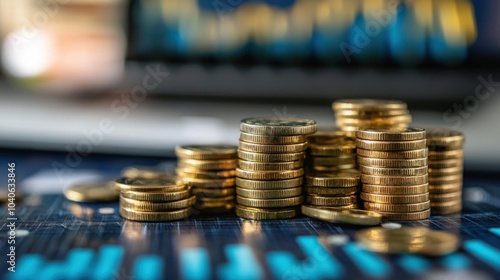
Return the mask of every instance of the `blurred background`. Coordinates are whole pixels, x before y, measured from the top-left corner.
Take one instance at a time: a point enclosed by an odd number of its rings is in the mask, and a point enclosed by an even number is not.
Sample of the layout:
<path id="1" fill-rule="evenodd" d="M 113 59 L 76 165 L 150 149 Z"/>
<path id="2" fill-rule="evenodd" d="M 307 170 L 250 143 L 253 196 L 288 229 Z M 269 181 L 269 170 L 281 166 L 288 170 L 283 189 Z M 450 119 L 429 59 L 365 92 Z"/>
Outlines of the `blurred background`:
<path id="1" fill-rule="evenodd" d="M 237 143 L 240 119 L 252 116 L 313 118 L 325 129 L 335 126 L 330 102 L 340 98 L 389 98 L 407 101 L 416 126 L 453 128 L 466 132 L 466 169 L 476 171 L 500 171 L 500 117 L 499 110 L 500 64 L 500 2 L 495 0 L 154 0 L 0 0 L 0 149 L 43 150 L 65 153 L 139 155 L 160 157 L 171 156 L 175 145 L 183 143 Z"/>

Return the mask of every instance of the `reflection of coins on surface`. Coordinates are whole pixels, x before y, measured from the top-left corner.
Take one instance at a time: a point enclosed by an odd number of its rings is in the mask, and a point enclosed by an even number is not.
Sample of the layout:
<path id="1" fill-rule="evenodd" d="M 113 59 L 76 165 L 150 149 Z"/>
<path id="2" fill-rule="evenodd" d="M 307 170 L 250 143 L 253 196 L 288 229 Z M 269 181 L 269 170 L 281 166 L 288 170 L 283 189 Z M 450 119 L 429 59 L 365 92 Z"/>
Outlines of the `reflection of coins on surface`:
<path id="1" fill-rule="evenodd" d="M 271 180 L 290 179 L 300 177 L 305 173 L 303 169 L 288 170 L 276 171 L 257 171 L 247 170 L 236 168 L 236 175 L 240 178 L 254 180 Z"/>
<path id="2" fill-rule="evenodd" d="M 359 191 L 359 187 L 315 187 L 307 186 L 306 185 L 305 190 L 308 194 L 312 194 L 324 196 L 340 196 L 351 195 L 355 194 Z"/>
<path id="3" fill-rule="evenodd" d="M 288 162 L 293 161 L 304 160 L 305 156 L 303 152 L 293 153 L 278 154 L 260 153 L 251 152 L 240 150 L 238 150 L 238 157 L 243 160 L 261 162 Z"/>
<path id="4" fill-rule="evenodd" d="M 352 195 L 349 196 L 329 197 L 313 195 L 307 195 L 306 199 L 307 203 L 314 205 L 321 206 L 335 206 L 348 205 L 353 204 L 357 202 L 357 200 L 356 196 Z"/>
<path id="5" fill-rule="evenodd" d="M 422 149 L 426 148 L 426 140 L 424 139 L 419 140 L 403 141 L 376 141 L 372 140 L 356 139 L 356 147 L 361 149 L 381 151 L 404 151 Z"/>
<path id="6" fill-rule="evenodd" d="M 240 126 L 240 131 L 253 134 L 270 135 L 292 135 L 309 134 L 313 133 L 317 131 L 317 125 L 315 121 L 307 119 L 289 118 L 248 118 L 242 120 Z"/>
<path id="7" fill-rule="evenodd" d="M 291 153 L 304 152 L 307 147 L 307 143 L 290 144 L 286 144 L 274 145 L 251 143 L 240 141 L 239 144 L 239 149 L 246 151 L 261 153 Z"/>
<path id="8" fill-rule="evenodd" d="M 124 177 L 116 180 L 115 183 L 115 187 L 123 191 L 131 190 L 134 191 L 164 190 L 167 191 L 177 191 L 185 188 L 177 177 L 173 176 L 166 176 L 168 177 L 154 179 L 138 178 L 128 178 Z"/>
<path id="9" fill-rule="evenodd" d="M 119 193 L 114 187 L 114 182 L 90 182 L 88 183 L 81 183 L 70 186 L 64 190 L 64 194 L 67 199 L 78 202 L 101 202 L 114 201 L 118 200 Z"/>
<path id="10" fill-rule="evenodd" d="M 426 210 L 430 208 L 430 201 L 427 201 L 419 203 L 397 204 L 376 203 L 370 202 L 364 202 L 364 208 L 368 210 L 383 212 L 395 212 L 399 213 L 418 212 Z"/>
<path id="11" fill-rule="evenodd" d="M 190 197 L 190 198 L 167 202 L 157 202 L 143 201 L 126 198 L 122 195 L 120 198 L 120 206 L 125 208 L 139 211 L 150 212 L 155 212 L 168 211 L 182 209 L 190 207 L 195 204 L 196 198 L 195 196 Z"/>
<path id="12" fill-rule="evenodd" d="M 306 142 L 306 136 L 302 135 L 281 136 L 253 134 L 242 132 L 240 134 L 240 140 L 243 141 L 252 143 L 271 144 L 295 144 L 302 143 Z"/>
<path id="13" fill-rule="evenodd" d="M 259 171 L 271 171 L 275 170 L 277 171 L 282 170 L 286 170 L 297 169 L 303 167 L 303 161 L 280 162 L 271 163 L 263 162 L 255 162 L 242 160 L 238 160 L 238 167 L 241 169 Z"/>
<path id="14" fill-rule="evenodd" d="M 375 167 L 360 165 L 359 168 L 362 173 L 371 175 L 392 176 L 407 176 L 426 175 L 428 172 L 428 167 L 426 166 L 421 167 L 403 168 L 393 168 Z"/>
<path id="15" fill-rule="evenodd" d="M 405 203 L 418 203 L 425 202 L 429 200 L 429 194 L 427 193 L 411 195 L 386 195 L 367 193 L 361 192 L 360 197 L 365 201 L 373 202 L 378 203 L 398 204 Z"/>
<path id="16" fill-rule="evenodd" d="M 300 186 L 303 184 L 303 177 L 299 177 L 291 179 L 283 180 L 273 180 L 261 181 L 249 180 L 240 178 L 236 178 L 236 185 L 241 188 L 265 190 L 266 189 L 275 189 L 292 188 Z"/>
<path id="17" fill-rule="evenodd" d="M 141 192 L 133 191 L 126 191 L 121 193 L 121 196 L 131 199 L 138 200 L 153 202 L 167 202 L 179 200 L 188 198 L 191 194 L 190 190 L 187 188 L 184 190 L 172 192 L 156 191 Z"/>
<path id="18" fill-rule="evenodd" d="M 394 254 L 405 253 L 413 253 L 434 256 L 440 256 L 449 254 L 457 250 L 460 244 L 458 237 L 456 235 L 442 231 L 431 230 L 421 227 L 404 227 L 396 229 L 387 229 L 379 227 L 375 227 L 358 231 L 355 236 L 356 240 L 369 250 L 381 253 L 390 253 Z"/>
<path id="19" fill-rule="evenodd" d="M 407 185 L 415 185 L 424 184 L 428 182 L 428 175 L 410 176 L 381 176 L 373 175 L 361 174 L 361 178 L 362 182 L 367 184 L 386 185 L 402 186 Z"/>
<path id="20" fill-rule="evenodd" d="M 296 208 L 291 208 L 269 209 L 263 209 L 247 207 L 239 205 L 236 208 L 236 215 L 243 218 L 257 220 L 283 219 L 287 219 L 292 218 L 296 216 L 298 212 Z"/>
<path id="21" fill-rule="evenodd" d="M 247 198 L 239 196 L 236 196 L 237 203 L 241 205 L 249 207 L 264 208 L 277 208 L 290 207 L 300 205 L 303 201 L 303 196 L 299 196 L 286 198 L 272 199 L 265 199 Z"/>
<path id="22" fill-rule="evenodd" d="M 419 194 L 428 192 L 429 188 L 429 184 L 427 182 L 426 184 L 407 186 L 391 186 L 377 185 L 363 184 L 363 192 L 370 193 L 380 194 L 393 195 L 404 195 Z"/>
<path id="23" fill-rule="evenodd" d="M 236 188 L 236 191 L 237 195 L 244 197 L 253 198 L 260 198 L 265 199 L 280 198 L 293 197 L 298 196 L 302 194 L 302 187 L 298 187 L 296 188 L 281 189 L 271 190 L 255 190 L 240 188 Z"/>
<path id="24" fill-rule="evenodd" d="M 133 178 L 146 178 L 150 179 L 161 178 L 168 176 L 167 172 L 154 167 L 138 166 L 133 166 L 125 168 L 122 172 L 122 176 L 124 177 Z"/>
<path id="25" fill-rule="evenodd" d="M 358 130 L 356 134 L 357 138 L 380 141 L 405 141 L 423 139 L 426 137 L 426 133 L 425 129 L 419 128 L 390 128 L 386 129 L 366 129 Z"/>
<path id="26" fill-rule="evenodd" d="M 376 151 L 361 149 L 357 149 L 357 155 L 359 156 L 372 158 L 389 159 L 408 159 L 425 158 L 428 156 L 428 152 L 427 147 L 423 149 L 412 150 L 406 151 Z"/>
<path id="27" fill-rule="evenodd" d="M 181 158 L 188 159 L 206 160 L 225 159 L 230 159 L 236 157 L 236 153 L 237 147 L 229 145 L 183 145 L 181 146 L 177 146 L 175 150 L 177 156 Z"/>
<path id="28" fill-rule="evenodd" d="M 189 208 L 168 212 L 146 212 L 138 211 L 131 209 L 120 207 L 120 215 L 125 218 L 131 220 L 149 222 L 157 222 L 177 220 L 188 218 L 191 212 L 191 208 Z"/>
<path id="29" fill-rule="evenodd" d="M 303 214 L 313 218 L 329 222 L 340 223 L 345 223 L 357 225 L 376 225 L 380 224 L 383 216 L 375 212 L 363 210 L 355 209 L 350 209 L 330 207 L 320 207 L 314 206 L 302 205 L 301 209 Z"/>

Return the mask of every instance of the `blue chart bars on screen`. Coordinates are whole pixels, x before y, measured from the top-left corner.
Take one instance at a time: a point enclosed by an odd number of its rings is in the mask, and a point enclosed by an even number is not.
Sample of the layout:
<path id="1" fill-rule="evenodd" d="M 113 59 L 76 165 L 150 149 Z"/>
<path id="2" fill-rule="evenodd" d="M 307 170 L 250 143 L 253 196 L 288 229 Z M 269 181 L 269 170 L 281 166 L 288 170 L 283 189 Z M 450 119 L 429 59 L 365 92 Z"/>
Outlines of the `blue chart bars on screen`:
<path id="1" fill-rule="evenodd" d="M 469 0 L 423 0 L 417 1 L 395 0 L 288 0 L 284 1 L 270 0 L 157 0 L 151 1 L 137 0 L 132 3 L 132 51 L 136 57 L 176 59 L 207 59 L 230 61 L 250 59 L 265 63 L 295 63 L 312 62 L 321 64 L 346 65 L 353 62 L 357 64 L 378 64 L 387 62 L 405 66 L 414 66 L 427 62 L 439 65 L 453 65 L 461 63 L 467 58 L 468 48 L 475 41 L 477 34 L 473 2 Z"/>

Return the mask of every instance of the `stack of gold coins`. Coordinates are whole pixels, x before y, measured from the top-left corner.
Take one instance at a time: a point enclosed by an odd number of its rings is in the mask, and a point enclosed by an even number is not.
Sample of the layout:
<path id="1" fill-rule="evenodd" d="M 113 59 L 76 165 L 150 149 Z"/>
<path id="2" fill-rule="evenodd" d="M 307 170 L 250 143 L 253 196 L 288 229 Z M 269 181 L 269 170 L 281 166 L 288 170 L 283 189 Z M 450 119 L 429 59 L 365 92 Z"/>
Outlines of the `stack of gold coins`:
<path id="1" fill-rule="evenodd" d="M 407 104 L 401 101 L 395 100 L 383 100 L 361 99 L 343 99 L 335 101 L 332 105 L 336 118 L 336 123 L 343 131 L 350 132 L 353 136 L 356 130 L 366 128 L 390 128 L 395 127 L 402 128 L 406 128 L 412 119 L 411 115 L 407 109 Z"/>
<path id="2" fill-rule="evenodd" d="M 160 179 L 132 178 L 123 177 L 115 181 L 115 188 L 120 191 L 120 215 L 125 218 L 130 220 L 155 222 L 176 220 L 188 218 L 191 213 L 191 207 L 195 204 L 196 197 L 192 196 L 188 185 L 182 183 L 174 176 L 166 176 Z"/>
<path id="3" fill-rule="evenodd" d="M 463 179 L 463 146 L 465 139 L 464 135 L 458 131 L 446 129 L 430 129 L 427 133 L 427 144 L 429 151 L 429 188 L 431 204 L 431 211 L 433 215 L 443 215 L 457 213 L 462 210 L 462 203 L 461 199 Z"/>
<path id="4" fill-rule="evenodd" d="M 360 196 L 366 209 L 379 212 L 386 218 L 393 220 L 414 220 L 425 219 L 430 216 L 430 205 L 428 187 L 428 175 L 426 137 L 426 130 L 419 128 L 412 128 L 402 129 L 394 128 L 392 129 L 363 129 L 356 132 L 356 142 L 359 168 L 361 172 L 362 191 Z"/>
<path id="5" fill-rule="evenodd" d="M 357 198 L 356 194 L 358 193 L 360 184 L 360 172 L 355 169 L 349 169 L 347 170 L 311 173 L 306 174 L 306 194 L 307 192 L 306 202 L 311 205 L 318 206 L 326 206 L 348 208 L 357 208 Z"/>
<path id="6" fill-rule="evenodd" d="M 356 146 L 353 138 L 347 136 L 345 131 L 337 130 L 331 130 L 329 131 L 320 131 L 307 137 L 308 145 L 307 156 L 306 160 L 307 164 L 307 172 L 314 172 L 318 171 L 323 172 L 331 172 L 340 170 L 356 168 Z"/>
<path id="7" fill-rule="evenodd" d="M 236 214 L 241 217 L 251 219 L 281 219 L 295 217 L 299 211 L 296 206 L 300 205 L 303 201 L 302 189 L 304 170 L 303 166 L 307 146 L 306 135 L 317 132 L 317 125 L 315 121 L 306 119 L 298 119 L 292 118 L 286 119 L 250 118 L 241 121 L 240 127 L 241 131 L 238 154 L 238 165 L 236 181 L 237 203 Z"/>
<path id="8" fill-rule="evenodd" d="M 210 212 L 214 213 L 227 212 L 234 209 L 235 179 L 237 161 L 236 157 L 237 147 L 229 145 L 184 145 L 176 147 L 175 153 L 179 159 L 176 171 L 177 175 L 186 183 L 190 185 L 193 193 L 197 198 L 195 208 L 203 212 Z"/>

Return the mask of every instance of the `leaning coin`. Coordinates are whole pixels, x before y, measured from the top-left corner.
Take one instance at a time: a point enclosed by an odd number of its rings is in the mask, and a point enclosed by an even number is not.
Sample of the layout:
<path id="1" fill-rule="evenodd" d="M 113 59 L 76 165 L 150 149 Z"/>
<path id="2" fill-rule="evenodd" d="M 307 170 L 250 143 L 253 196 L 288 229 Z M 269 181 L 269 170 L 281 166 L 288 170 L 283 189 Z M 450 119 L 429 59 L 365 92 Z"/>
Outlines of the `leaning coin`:
<path id="1" fill-rule="evenodd" d="M 375 212 L 363 210 L 355 209 L 350 209 L 330 207 L 321 207 L 305 205 L 302 205 L 301 209 L 303 214 L 310 217 L 329 222 L 338 223 L 345 223 L 357 225 L 377 225 L 381 223 L 382 217 L 381 215 Z"/>
<path id="2" fill-rule="evenodd" d="M 113 182 L 91 182 L 87 183 L 81 183 L 70 186 L 64 190 L 64 194 L 67 199 L 72 201 L 81 202 L 101 202 L 114 201 L 118 200 L 119 193 L 114 187 Z"/>

